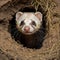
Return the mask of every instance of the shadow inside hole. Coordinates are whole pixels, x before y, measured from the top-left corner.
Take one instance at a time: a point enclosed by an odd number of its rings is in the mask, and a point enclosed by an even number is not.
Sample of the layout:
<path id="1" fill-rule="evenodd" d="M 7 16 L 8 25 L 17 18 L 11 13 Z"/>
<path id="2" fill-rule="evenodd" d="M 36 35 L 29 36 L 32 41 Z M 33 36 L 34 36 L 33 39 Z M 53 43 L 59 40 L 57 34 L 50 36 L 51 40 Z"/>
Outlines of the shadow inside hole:
<path id="1" fill-rule="evenodd" d="M 42 44 L 44 40 L 44 37 L 46 35 L 46 22 L 44 21 L 44 17 L 43 17 L 43 21 L 42 24 L 40 28 L 39 31 L 37 31 L 36 33 L 33 34 L 33 35 L 29 35 L 29 36 L 24 35 L 20 31 L 18 31 L 18 29 L 16 28 L 16 22 L 15 19 L 16 19 L 15 15 L 13 16 L 13 19 L 9 22 L 9 28 L 8 29 L 9 29 L 9 31 L 11 33 L 12 38 L 14 38 L 16 42 L 18 42 L 19 44 L 23 44 L 23 46 L 28 48 L 35 48 L 38 49 L 42 47 Z M 28 10 L 29 12 L 32 12 Z M 35 12 L 35 9 L 34 12 Z M 32 10 L 33 11 L 33 10 Z"/>
<path id="2" fill-rule="evenodd" d="M 31 6 L 32 7 L 25 7 L 19 11 L 23 12 L 36 12 L 35 8 Z"/>

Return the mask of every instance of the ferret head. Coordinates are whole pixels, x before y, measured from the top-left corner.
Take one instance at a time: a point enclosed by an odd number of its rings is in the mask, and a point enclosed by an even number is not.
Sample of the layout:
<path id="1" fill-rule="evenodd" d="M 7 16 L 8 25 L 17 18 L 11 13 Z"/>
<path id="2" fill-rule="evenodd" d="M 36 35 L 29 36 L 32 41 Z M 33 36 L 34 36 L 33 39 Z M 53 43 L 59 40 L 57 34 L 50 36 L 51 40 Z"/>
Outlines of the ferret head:
<path id="1" fill-rule="evenodd" d="M 42 23 L 41 24 L 42 20 L 42 14 L 39 12 L 34 13 L 30 12 L 32 13 L 27 12 L 29 13 L 25 12 L 27 13 L 17 12 L 16 15 L 16 25 L 19 31 L 26 35 L 30 35 L 33 34 L 39 30 Z"/>

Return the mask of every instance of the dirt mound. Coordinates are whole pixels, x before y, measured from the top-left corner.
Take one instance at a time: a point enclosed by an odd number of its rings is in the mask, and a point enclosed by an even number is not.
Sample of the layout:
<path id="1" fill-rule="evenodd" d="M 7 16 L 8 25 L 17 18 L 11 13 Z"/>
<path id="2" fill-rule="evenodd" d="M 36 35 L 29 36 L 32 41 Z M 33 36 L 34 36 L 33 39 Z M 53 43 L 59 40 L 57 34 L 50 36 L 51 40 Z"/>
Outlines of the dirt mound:
<path id="1" fill-rule="evenodd" d="M 60 0 L 53 0 L 55 1 L 49 0 L 36 0 L 38 1 L 34 0 L 36 1 L 29 0 L 29 2 L 26 0 L 22 1 L 24 0 L 21 1 L 19 0 L 1 0 L 0 3 L 1 3 L 0 6 L 0 60 L 60 60 L 60 20 L 59 22 L 60 18 L 60 13 L 59 15 L 60 11 L 59 8 L 60 10 L 60 2 L 59 4 Z M 18 44 L 15 40 L 13 36 L 13 39 L 12 37 L 8 30 L 9 28 L 9 22 L 12 18 L 14 14 L 20 10 L 23 10 L 21 9 L 26 7 L 33 8 L 37 9 L 35 10 L 37 11 L 41 11 L 43 13 L 44 17 L 44 23 L 46 20 L 46 27 L 47 33 L 44 40 L 43 45 L 40 49 L 32 49 L 25 47 L 24 48 L 22 44 Z M 56 1 L 56 5 L 55 3 Z"/>

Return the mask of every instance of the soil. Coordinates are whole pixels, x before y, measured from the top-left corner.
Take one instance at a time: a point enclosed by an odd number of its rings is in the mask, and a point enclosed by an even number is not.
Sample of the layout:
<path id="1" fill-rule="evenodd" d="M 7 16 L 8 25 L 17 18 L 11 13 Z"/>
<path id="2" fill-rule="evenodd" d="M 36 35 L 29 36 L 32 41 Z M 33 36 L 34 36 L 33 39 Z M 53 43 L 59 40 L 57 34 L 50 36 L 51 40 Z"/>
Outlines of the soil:
<path id="1" fill-rule="evenodd" d="M 54 8 L 56 9 L 54 9 L 57 14 L 58 12 L 58 17 L 56 17 L 56 14 L 55 14 L 53 19 L 51 23 L 52 23 L 52 26 L 49 28 L 51 29 L 48 35 L 48 31 L 44 39 L 43 46 L 39 49 L 33 49 L 25 47 L 23 47 L 23 45 L 16 42 L 14 38 L 14 36 L 13 38 L 8 30 L 9 30 L 9 22 L 12 18 L 12 17 L 17 11 L 23 7 L 24 7 L 24 4 L 17 4 L 18 1 L 19 3 L 19 0 L 17 0 L 16 4 L 15 2 L 16 5 L 10 5 L 12 4 L 10 3 L 15 4 L 13 3 L 12 2 L 12 0 L 2 0 L 0 2 L 0 60 L 60 60 L 60 14 L 59 16 L 60 12 L 60 0 L 53 0 L 57 3 L 57 7 Z M 14 1 L 16 0 L 13 0 Z"/>

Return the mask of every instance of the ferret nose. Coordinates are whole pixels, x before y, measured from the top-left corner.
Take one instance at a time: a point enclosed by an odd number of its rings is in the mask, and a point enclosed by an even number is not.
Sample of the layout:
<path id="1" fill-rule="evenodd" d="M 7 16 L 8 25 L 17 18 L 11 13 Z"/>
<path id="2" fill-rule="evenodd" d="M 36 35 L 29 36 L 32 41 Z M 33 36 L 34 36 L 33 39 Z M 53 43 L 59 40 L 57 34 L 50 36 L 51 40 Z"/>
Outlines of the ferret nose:
<path id="1" fill-rule="evenodd" d="M 31 27 L 26 26 L 24 29 L 25 32 L 29 32 L 30 28 Z"/>

